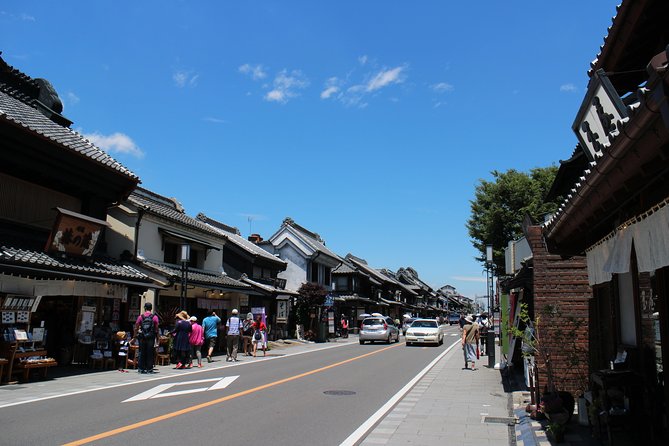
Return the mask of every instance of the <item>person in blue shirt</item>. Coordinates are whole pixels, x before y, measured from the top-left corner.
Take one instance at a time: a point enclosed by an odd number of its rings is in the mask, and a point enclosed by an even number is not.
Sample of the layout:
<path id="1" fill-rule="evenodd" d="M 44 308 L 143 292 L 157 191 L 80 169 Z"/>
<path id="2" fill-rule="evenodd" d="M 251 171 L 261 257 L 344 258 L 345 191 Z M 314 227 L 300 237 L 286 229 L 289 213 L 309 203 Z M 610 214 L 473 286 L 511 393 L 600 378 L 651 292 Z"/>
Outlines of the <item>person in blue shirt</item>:
<path id="1" fill-rule="evenodd" d="M 205 340 L 205 344 L 208 345 L 207 361 L 210 363 L 213 361 L 211 357 L 215 346 L 216 346 L 218 337 L 218 328 L 222 320 L 217 315 L 215 311 L 212 311 L 210 315 L 204 318 L 202 322 L 202 326 L 204 331 Z"/>

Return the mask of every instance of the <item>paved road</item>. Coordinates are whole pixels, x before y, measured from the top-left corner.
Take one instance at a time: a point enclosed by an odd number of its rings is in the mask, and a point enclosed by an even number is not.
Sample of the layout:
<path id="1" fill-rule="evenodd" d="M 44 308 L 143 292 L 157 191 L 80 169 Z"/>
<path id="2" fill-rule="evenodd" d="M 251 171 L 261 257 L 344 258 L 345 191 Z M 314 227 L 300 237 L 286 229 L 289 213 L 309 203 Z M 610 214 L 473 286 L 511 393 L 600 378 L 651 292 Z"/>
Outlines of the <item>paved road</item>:
<path id="1" fill-rule="evenodd" d="M 287 348 L 284 356 L 271 356 L 266 359 L 245 358 L 237 364 L 222 363 L 217 367 L 174 374 L 171 370 L 168 376 L 135 375 L 136 380 L 110 388 L 6 407 L 0 401 L 0 421 L 3 445 L 26 444 L 107 444 L 111 445 L 146 444 L 181 444 L 196 441 L 200 444 L 272 444 L 318 443 L 324 445 L 338 445 L 367 420 L 418 373 L 444 351 L 445 347 L 406 347 L 404 343 L 365 345 L 351 343 L 331 345 L 294 354 Z M 457 333 L 457 327 L 445 328 L 448 333 Z M 447 336 L 447 345 L 457 338 Z"/>

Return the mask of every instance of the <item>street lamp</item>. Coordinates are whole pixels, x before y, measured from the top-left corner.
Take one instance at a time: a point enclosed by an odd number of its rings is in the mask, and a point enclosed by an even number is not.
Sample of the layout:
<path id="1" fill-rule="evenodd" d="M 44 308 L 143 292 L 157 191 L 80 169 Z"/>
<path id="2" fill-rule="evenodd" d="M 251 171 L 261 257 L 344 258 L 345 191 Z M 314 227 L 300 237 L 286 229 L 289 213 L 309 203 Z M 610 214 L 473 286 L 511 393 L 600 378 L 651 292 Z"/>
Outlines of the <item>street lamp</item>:
<path id="1" fill-rule="evenodd" d="M 488 298 L 488 309 L 491 325 L 488 329 L 487 338 L 487 351 L 489 362 L 488 367 L 494 367 L 495 363 L 495 337 L 493 313 L 494 309 L 493 292 L 494 269 L 493 252 L 493 246 L 489 243 L 486 247 L 486 264 L 487 282 L 486 282 Z"/>
<path id="2" fill-rule="evenodd" d="M 190 260 L 190 250 L 191 246 L 188 244 L 182 244 L 180 252 L 181 254 L 180 258 L 181 266 L 181 290 L 180 301 L 181 311 L 185 310 L 186 306 L 187 292 L 188 268 L 188 264 Z"/>

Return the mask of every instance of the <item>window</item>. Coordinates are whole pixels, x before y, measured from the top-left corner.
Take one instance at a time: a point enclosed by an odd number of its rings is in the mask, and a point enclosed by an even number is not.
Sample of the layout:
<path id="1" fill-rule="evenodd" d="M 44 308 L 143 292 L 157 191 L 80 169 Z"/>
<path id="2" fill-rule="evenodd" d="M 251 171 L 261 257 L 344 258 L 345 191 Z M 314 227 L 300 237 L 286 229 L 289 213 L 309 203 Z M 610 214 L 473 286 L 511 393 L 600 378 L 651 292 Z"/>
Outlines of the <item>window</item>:
<path id="1" fill-rule="evenodd" d="M 318 283 L 319 281 L 319 276 L 318 272 L 319 270 L 319 266 L 317 263 L 313 262 L 311 264 L 310 281 Z"/>
<path id="2" fill-rule="evenodd" d="M 327 267 L 324 267 L 324 277 L 322 283 L 322 284 L 326 285 L 330 285 L 331 283 L 331 268 Z"/>
<path id="3" fill-rule="evenodd" d="M 181 245 L 173 243 L 166 242 L 164 246 L 164 262 L 166 263 L 180 265 L 181 251 Z M 190 260 L 188 266 L 194 268 L 198 268 L 199 255 L 199 251 L 195 249 L 191 245 L 190 256 Z"/>
<path id="4" fill-rule="evenodd" d="M 348 278 L 347 276 L 335 276 L 334 280 L 335 286 L 335 290 L 340 291 L 349 291 Z"/>

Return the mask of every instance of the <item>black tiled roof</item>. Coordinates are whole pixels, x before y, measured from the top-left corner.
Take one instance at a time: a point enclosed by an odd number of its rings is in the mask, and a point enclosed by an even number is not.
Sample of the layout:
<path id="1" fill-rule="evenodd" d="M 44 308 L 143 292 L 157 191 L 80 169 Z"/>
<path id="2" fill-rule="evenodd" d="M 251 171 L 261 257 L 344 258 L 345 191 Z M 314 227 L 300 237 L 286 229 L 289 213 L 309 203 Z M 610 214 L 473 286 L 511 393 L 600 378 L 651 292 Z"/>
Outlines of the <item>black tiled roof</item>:
<path id="1" fill-rule="evenodd" d="M 265 258 L 264 259 L 281 265 L 286 266 L 286 262 L 276 257 L 261 247 L 243 237 L 233 228 L 216 221 L 201 213 L 197 215 L 197 220 L 203 222 L 207 226 L 213 229 L 216 233 L 253 256 Z"/>
<path id="2" fill-rule="evenodd" d="M 143 188 L 139 187 L 131 193 L 128 199 L 129 202 L 154 214 L 196 229 L 209 234 L 214 235 L 220 238 L 221 234 L 213 227 L 195 218 L 188 215 L 179 207 L 174 199 L 169 198 L 162 196 Z"/>
<path id="3" fill-rule="evenodd" d="M 341 261 L 341 257 L 327 248 L 323 239 L 316 233 L 310 231 L 294 222 L 291 217 L 289 217 L 283 220 L 282 226 L 290 227 L 297 232 L 298 232 L 304 242 L 308 244 L 313 249 L 334 259 Z"/>
<path id="4" fill-rule="evenodd" d="M 188 281 L 191 283 L 204 284 L 210 286 L 220 286 L 230 288 L 235 288 L 241 290 L 250 290 L 251 286 L 221 274 L 210 273 L 205 271 L 189 268 L 188 273 Z M 145 260 L 141 263 L 149 269 L 157 272 L 171 278 L 181 278 L 181 271 L 178 266 Z"/>
<path id="5" fill-rule="evenodd" d="M 26 131 L 39 135 L 51 141 L 57 147 L 74 152 L 95 162 L 139 182 L 139 177 L 118 162 L 105 152 L 97 147 L 78 133 L 66 127 L 59 125 L 48 118 L 35 107 L 35 101 L 17 92 L 10 86 L 0 83 L 0 121 L 11 125 L 23 127 Z"/>
<path id="6" fill-rule="evenodd" d="M 2 245 L 0 249 L 0 270 L 5 266 L 29 267 L 35 271 L 47 274 L 62 274 L 64 278 L 71 278 L 71 274 L 91 276 L 91 280 L 106 278 L 118 280 L 137 281 L 150 283 L 149 277 L 130 265 L 118 263 L 110 259 L 98 259 L 88 260 L 68 258 L 60 258 L 46 253 L 15 248 Z"/>

